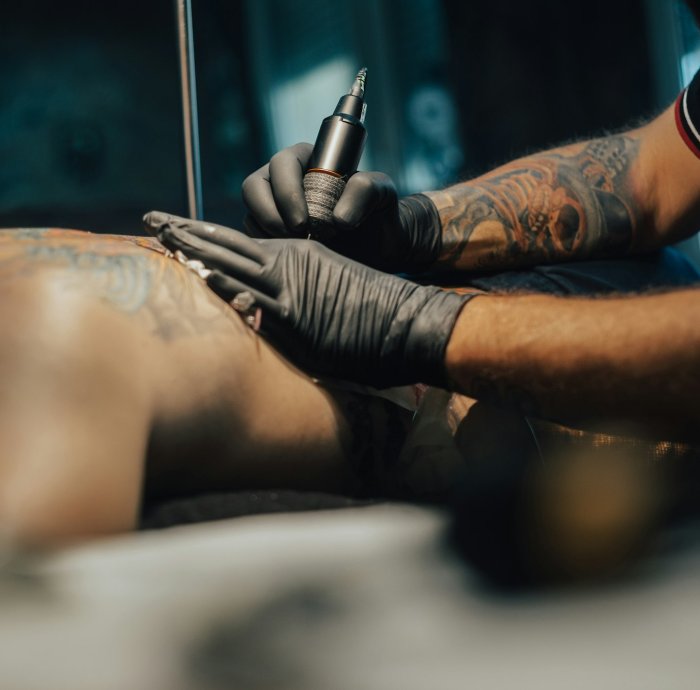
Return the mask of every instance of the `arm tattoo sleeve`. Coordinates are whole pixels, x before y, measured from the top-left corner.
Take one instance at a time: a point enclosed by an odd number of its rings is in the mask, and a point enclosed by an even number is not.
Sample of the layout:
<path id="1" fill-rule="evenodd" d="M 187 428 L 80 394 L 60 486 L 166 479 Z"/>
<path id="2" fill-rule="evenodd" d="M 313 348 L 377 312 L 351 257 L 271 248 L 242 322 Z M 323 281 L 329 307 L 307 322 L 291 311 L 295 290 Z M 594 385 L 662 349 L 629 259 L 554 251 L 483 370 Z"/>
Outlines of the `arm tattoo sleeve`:
<path id="1" fill-rule="evenodd" d="M 632 135 L 615 135 L 515 161 L 483 177 L 429 195 L 437 207 L 442 221 L 442 250 L 438 265 L 448 269 L 497 269 L 624 253 L 630 249 L 638 223 L 629 171 L 638 155 L 639 143 Z"/>

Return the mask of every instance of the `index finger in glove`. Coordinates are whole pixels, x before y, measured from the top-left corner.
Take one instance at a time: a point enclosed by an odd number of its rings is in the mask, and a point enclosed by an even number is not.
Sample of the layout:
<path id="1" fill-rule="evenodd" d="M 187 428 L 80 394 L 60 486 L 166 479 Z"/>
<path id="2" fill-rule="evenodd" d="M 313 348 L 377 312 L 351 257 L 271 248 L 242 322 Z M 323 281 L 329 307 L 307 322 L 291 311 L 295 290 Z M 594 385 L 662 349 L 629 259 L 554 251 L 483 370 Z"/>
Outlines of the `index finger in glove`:
<path id="1" fill-rule="evenodd" d="M 270 183 L 272 192 L 277 209 L 287 228 L 295 235 L 299 236 L 303 234 L 304 227 L 308 222 L 308 208 L 303 186 L 303 178 L 308 166 L 313 149 L 313 145 L 306 143 L 300 143 L 283 150 L 274 155 L 269 163 Z"/>
<path id="2" fill-rule="evenodd" d="M 263 249 L 259 243 L 245 234 L 231 228 L 203 221 L 194 221 L 187 219 L 180 219 L 185 222 L 177 225 L 198 238 L 217 245 L 260 263 L 264 263 L 265 257 Z"/>
<path id="3" fill-rule="evenodd" d="M 188 259 L 199 259 L 208 269 L 216 268 L 233 275 L 243 275 L 255 281 L 260 272 L 263 253 L 258 244 L 241 233 L 228 229 L 227 237 L 229 244 L 228 249 L 208 240 L 203 239 L 190 231 L 192 224 L 199 222 L 159 213 L 150 213 L 145 219 L 149 227 L 155 230 L 158 238 L 168 249 L 181 251 Z M 249 246 L 245 246 L 244 252 L 235 247 L 237 242 L 257 245 L 258 258 L 254 258 Z"/>
<path id="4" fill-rule="evenodd" d="M 266 164 L 246 178 L 242 185 L 242 197 L 251 214 L 258 224 L 264 228 L 266 233 L 276 237 L 285 237 L 289 235 L 284 222 L 277 208 L 271 187 L 270 178 L 269 164 Z"/>
<path id="5" fill-rule="evenodd" d="M 303 179 L 313 148 L 311 144 L 300 143 L 282 150 L 274 155 L 269 163 L 247 177 L 243 182 L 242 191 L 243 199 L 251 214 L 266 233 L 278 237 L 303 234 L 302 228 L 308 220 L 308 210 L 303 189 Z"/>
<path id="6" fill-rule="evenodd" d="M 235 252 L 260 263 L 264 261 L 264 253 L 259 243 L 237 230 L 209 222 L 193 220 L 159 212 L 151 212 L 143 218 L 149 230 L 153 230 L 159 238 L 167 235 L 166 228 L 174 227 L 207 241 Z"/>

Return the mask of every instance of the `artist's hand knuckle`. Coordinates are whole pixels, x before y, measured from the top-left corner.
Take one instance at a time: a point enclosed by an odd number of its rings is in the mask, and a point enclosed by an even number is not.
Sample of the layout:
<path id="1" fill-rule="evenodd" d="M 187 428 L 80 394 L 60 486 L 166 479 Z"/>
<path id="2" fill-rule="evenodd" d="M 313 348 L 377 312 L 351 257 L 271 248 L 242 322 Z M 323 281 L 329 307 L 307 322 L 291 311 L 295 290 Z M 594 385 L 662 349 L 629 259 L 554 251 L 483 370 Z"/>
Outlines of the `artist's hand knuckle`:
<path id="1" fill-rule="evenodd" d="M 301 142 L 295 145 L 294 149 L 298 158 L 302 164 L 306 164 L 310 158 L 313 150 L 313 145 L 307 142 Z"/>
<path id="2" fill-rule="evenodd" d="M 398 195 L 396 188 L 392 179 L 387 175 L 383 173 L 377 173 L 377 176 L 375 180 L 375 186 L 382 191 L 382 197 L 397 197 Z"/>
<path id="3" fill-rule="evenodd" d="M 252 173 L 245 178 L 242 184 L 242 192 L 244 199 L 246 203 L 250 202 L 250 197 L 254 191 L 259 178 L 257 173 Z"/>
<path id="4" fill-rule="evenodd" d="M 284 149 L 274 154 L 270 160 L 270 169 L 271 171 L 277 166 L 285 161 L 290 154 L 289 149 Z"/>
<path id="5" fill-rule="evenodd" d="M 358 173 L 355 177 L 354 185 L 356 189 L 359 193 L 365 194 L 370 191 L 374 188 L 375 184 L 373 180 L 370 175 L 366 174 Z"/>

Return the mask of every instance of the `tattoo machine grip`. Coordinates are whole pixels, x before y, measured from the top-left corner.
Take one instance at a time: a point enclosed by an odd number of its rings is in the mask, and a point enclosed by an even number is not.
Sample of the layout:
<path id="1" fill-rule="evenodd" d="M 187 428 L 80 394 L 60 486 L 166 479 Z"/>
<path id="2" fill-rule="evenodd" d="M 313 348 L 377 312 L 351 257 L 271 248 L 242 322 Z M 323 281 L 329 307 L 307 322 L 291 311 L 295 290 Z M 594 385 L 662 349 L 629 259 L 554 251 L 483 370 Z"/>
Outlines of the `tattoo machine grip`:
<path id="1" fill-rule="evenodd" d="M 363 150 L 367 135 L 364 123 L 366 108 L 364 94 L 367 70 L 363 67 L 358 74 L 349 92 L 340 99 L 333 113 L 323 120 L 315 143 L 309 165 L 303 181 L 306 200 L 309 209 L 310 237 L 328 234 L 334 208 L 343 191 L 348 178 L 356 171 Z"/>

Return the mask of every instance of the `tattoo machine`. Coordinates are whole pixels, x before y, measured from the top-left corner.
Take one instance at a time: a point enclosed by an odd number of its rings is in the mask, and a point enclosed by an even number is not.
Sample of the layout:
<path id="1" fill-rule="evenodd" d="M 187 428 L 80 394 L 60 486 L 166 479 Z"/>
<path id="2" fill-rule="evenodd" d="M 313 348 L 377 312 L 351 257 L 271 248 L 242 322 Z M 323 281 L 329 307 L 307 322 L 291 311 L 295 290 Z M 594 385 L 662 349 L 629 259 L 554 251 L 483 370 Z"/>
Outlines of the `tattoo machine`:
<path id="1" fill-rule="evenodd" d="M 308 238 L 317 238 L 328 234 L 333 210 L 346 185 L 347 180 L 357 169 L 367 136 L 364 123 L 366 108 L 364 98 L 367 70 L 363 67 L 358 73 L 349 92 L 341 97 L 333 113 L 323 120 L 314 146 L 308 169 L 303 180 L 306 200 L 308 205 L 311 231 Z"/>

